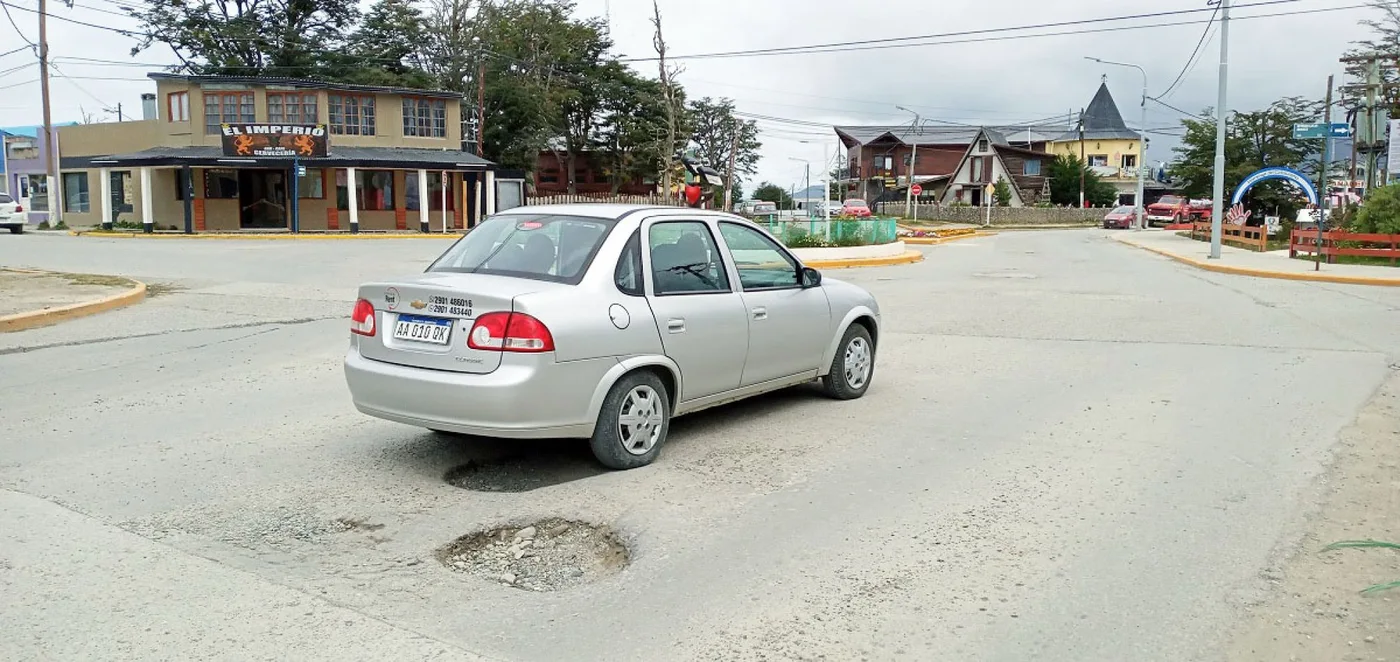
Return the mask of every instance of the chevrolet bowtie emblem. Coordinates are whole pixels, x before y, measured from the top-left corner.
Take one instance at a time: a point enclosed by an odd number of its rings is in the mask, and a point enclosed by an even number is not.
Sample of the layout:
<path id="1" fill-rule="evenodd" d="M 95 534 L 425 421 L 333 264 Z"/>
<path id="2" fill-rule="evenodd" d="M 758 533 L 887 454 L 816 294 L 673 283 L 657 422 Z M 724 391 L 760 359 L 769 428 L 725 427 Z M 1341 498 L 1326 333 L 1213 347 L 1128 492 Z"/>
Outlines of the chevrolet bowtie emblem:
<path id="1" fill-rule="evenodd" d="M 410 305 L 415 309 L 424 309 L 427 305 L 426 303 L 420 300 L 413 300 Z"/>

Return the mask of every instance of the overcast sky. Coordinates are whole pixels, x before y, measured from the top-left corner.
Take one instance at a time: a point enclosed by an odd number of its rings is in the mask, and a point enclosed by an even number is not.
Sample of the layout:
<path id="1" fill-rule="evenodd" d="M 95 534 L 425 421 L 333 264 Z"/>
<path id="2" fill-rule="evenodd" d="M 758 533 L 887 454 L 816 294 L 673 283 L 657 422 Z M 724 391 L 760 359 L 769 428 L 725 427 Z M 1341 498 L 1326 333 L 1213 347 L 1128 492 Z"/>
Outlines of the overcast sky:
<path id="1" fill-rule="evenodd" d="M 733 97 L 741 111 L 790 119 L 837 124 L 903 123 L 913 118 L 894 105 L 910 107 L 926 118 L 971 123 L 1011 123 L 1076 112 L 1090 101 L 1104 73 L 1128 125 L 1137 127 L 1142 77 L 1136 70 L 1085 61 L 1085 55 L 1138 64 L 1146 70 L 1150 95 L 1161 94 L 1183 68 L 1205 26 L 1192 24 L 1114 32 L 816 54 L 688 60 L 680 78 L 692 96 Z M 680 55 L 964 31 L 1199 8 L 1206 0 L 982 0 L 970 3 L 887 0 L 860 3 L 849 0 L 659 0 L 670 53 Z M 1284 95 L 1322 97 L 1328 73 L 1343 82 L 1338 58 L 1352 41 L 1368 35 L 1358 21 L 1375 14 L 1374 9 L 1355 9 L 1231 22 L 1230 109 L 1257 109 Z M 156 63 L 174 61 L 163 45 L 131 58 L 132 40 L 112 32 L 53 19 L 49 23 L 51 54 L 60 72 L 74 79 L 53 79 L 53 121 L 116 118 L 105 110 L 122 103 L 124 114 L 140 116 L 139 94 L 155 88 L 143 75 L 154 67 L 100 65 L 64 59 L 78 57 Z M 838 144 L 830 130 L 764 121 L 759 179 L 787 185 L 800 181 L 804 165 L 791 159 L 811 161 L 815 182 L 825 152 L 830 159 Z M 579 15 L 600 16 L 609 8 L 618 52 L 633 57 L 652 57 L 651 0 L 578 0 Z M 0 72 L 0 127 L 41 122 L 36 66 L 25 66 L 28 51 L 0 57 Z M 1192 112 L 1215 105 L 1219 49 L 1218 33 L 1168 103 Z M 117 0 L 77 0 L 72 9 L 51 1 L 53 15 L 113 27 L 136 27 L 135 20 L 101 11 L 119 12 Z M 1363 5 L 1367 0 L 1296 0 L 1269 6 L 1236 8 L 1235 17 Z M 1182 115 L 1148 102 L 1148 128 L 1175 126 Z M 26 39 L 37 39 L 37 15 L 17 9 L 9 10 Z M 1170 160 L 1174 138 L 1157 135 L 1149 148 L 1149 161 Z M 0 16 L 0 53 L 25 44 L 9 23 Z M 1209 12 L 1137 21 L 1156 24 L 1206 20 Z M 1039 30 L 1049 32 L 1130 24 L 1113 23 Z M 35 9 L 37 0 L 3 0 L 14 7 Z M 655 62 L 632 65 L 654 77 Z M 1237 6 L 1264 0 L 1234 0 Z"/>

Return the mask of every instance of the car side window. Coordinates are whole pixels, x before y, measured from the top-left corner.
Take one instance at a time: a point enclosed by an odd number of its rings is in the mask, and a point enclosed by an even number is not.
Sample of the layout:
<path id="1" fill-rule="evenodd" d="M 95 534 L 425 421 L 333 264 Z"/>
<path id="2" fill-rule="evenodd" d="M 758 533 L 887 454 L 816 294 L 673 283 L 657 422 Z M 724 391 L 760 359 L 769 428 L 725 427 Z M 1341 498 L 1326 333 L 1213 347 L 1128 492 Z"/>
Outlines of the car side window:
<path id="1" fill-rule="evenodd" d="M 726 243 L 737 269 L 740 284 L 745 291 L 768 289 L 795 288 L 800 286 L 798 264 L 770 238 L 758 230 L 735 223 L 721 222 L 720 231 Z"/>
<path id="2" fill-rule="evenodd" d="M 644 296 L 644 289 L 642 275 L 643 270 L 641 250 L 640 231 L 635 231 L 626 243 L 620 256 L 615 271 L 615 284 L 622 293 L 632 296 Z"/>
<path id="3" fill-rule="evenodd" d="M 713 236 L 707 224 L 699 221 L 669 221 L 654 223 L 648 231 L 648 246 L 651 263 L 653 288 L 656 296 L 731 292 L 725 268 Z"/>

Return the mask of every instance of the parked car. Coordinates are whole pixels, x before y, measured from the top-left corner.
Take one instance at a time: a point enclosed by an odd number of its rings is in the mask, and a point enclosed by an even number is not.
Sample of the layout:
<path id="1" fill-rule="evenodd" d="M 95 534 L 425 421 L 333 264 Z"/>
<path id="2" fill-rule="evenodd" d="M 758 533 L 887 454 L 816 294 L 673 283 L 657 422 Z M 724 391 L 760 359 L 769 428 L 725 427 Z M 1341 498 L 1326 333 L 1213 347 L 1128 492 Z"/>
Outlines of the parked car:
<path id="1" fill-rule="evenodd" d="M 872 213 L 867 204 L 863 199 L 848 199 L 844 201 L 839 215 L 860 218 L 866 218 L 871 217 Z"/>
<path id="2" fill-rule="evenodd" d="M 13 234 L 21 234 L 24 230 L 26 216 L 22 207 L 17 201 L 8 194 L 0 193 L 0 227 L 6 228 Z"/>
<path id="3" fill-rule="evenodd" d="M 844 208 L 844 204 L 837 201 L 826 201 L 826 213 L 830 216 L 839 216 Z"/>
<path id="4" fill-rule="evenodd" d="M 440 431 L 507 438 L 588 438 L 596 458 L 608 468 L 627 469 L 652 463 L 665 441 L 672 418 L 768 391 L 819 380 L 828 396 L 840 400 L 860 398 L 871 385 L 880 329 L 880 307 L 868 291 L 809 269 L 768 233 L 740 216 L 703 210 L 593 204 L 521 207 L 493 216 L 452 245 L 423 274 L 362 284 L 351 317 L 351 342 L 343 367 L 355 407 L 367 415 Z"/>
<path id="5" fill-rule="evenodd" d="M 1106 229 L 1131 229 L 1136 222 L 1137 207 L 1132 206 L 1120 206 L 1115 208 L 1103 217 L 1103 227 Z"/>

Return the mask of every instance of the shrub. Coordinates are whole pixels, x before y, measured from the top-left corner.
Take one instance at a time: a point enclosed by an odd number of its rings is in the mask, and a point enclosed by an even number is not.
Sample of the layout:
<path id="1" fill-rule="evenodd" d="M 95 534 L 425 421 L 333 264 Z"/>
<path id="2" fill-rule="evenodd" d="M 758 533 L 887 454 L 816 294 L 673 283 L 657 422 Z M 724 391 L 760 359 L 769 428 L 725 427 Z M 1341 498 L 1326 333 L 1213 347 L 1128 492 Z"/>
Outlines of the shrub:
<path id="1" fill-rule="evenodd" d="M 53 226 L 53 229 L 58 230 L 68 230 L 68 227 L 64 221 L 60 220 L 57 224 Z"/>
<path id="2" fill-rule="evenodd" d="M 50 223 L 46 220 L 40 223 L 37 227 L 38 230 L 47 230 L 51 229 Z"/>
<path id="3" fill-rule="evenodd" d="M 1374 190 L 1359 210 L 1356 225 L 1359 232 L 1366 233 L 1400 234 L 1400 185 L 1391 185 Z"/>

